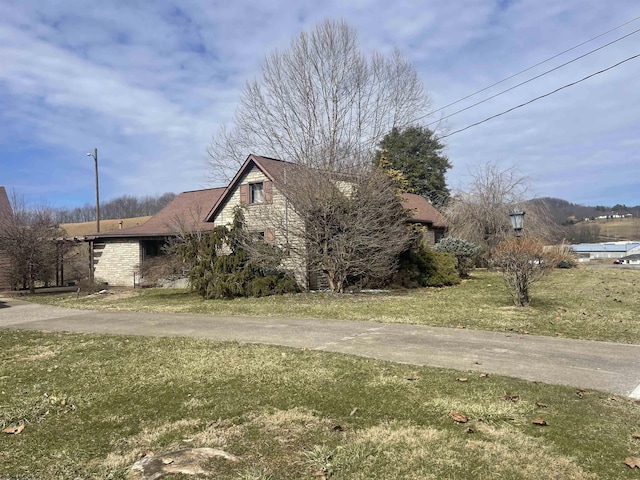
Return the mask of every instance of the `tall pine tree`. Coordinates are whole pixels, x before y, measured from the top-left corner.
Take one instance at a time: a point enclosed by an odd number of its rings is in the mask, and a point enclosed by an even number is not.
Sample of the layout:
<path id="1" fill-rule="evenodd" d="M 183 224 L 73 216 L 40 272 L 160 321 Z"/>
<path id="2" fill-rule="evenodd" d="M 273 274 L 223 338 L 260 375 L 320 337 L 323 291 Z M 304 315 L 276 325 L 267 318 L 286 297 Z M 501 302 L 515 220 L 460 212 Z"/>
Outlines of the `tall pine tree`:
<path id="1" fill-rule="evenodd" d="M 450 195 L 445 176 L 447 171 L 452 166 L 448 158 L 443 153 L 444 145 L 438 141 L 433 131 L 425 127 L 419 126 L 413 126 L 403 129 L 393 128 L 381 141 L 375 159 L 376 165 L 400 171 L 407 182 L 409 192 L 418 194 L 429 199 L 434 205 L 442 205 L 446 203 Z"/>

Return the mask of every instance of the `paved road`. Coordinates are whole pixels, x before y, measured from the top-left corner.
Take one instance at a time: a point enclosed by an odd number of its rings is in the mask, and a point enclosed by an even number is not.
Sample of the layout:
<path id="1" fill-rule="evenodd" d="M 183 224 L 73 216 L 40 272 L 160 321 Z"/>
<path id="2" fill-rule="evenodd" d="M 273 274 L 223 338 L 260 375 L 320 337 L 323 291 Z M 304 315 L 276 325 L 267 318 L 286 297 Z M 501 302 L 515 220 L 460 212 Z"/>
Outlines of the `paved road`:
<path id="1" fill-rule="evenodd" d="M 263 343 L 344 353 L 410 364 L 435 366 L 505 375 L 548 383 L 608 391 L 640 399 L 640 346 L 501 333 L 424 326 L 326 320 L 265 317 L 221 317 L 212 315 L 84 311 L 45 306 L 0 298 L 0 328 L 155 336 L 183 336 L 254 343 Z"/>

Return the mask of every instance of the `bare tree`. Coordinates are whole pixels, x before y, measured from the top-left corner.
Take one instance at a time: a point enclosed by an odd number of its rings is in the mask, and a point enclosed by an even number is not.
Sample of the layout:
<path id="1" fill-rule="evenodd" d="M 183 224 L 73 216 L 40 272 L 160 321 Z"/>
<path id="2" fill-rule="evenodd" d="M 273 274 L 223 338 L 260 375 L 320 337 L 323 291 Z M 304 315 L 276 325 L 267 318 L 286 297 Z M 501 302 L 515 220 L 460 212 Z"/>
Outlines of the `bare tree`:
<path id="1" fill-rule="evenodd" d="M 23 201 L 22 201 L 13 193 L 12 200 L 13 211 L 8 215 L 3 215 L 0 219 L 0 249 L 9 257 L 11 268 L 11 278 L 14 286 L 26 286 L 33 294 L 37 280 L 47 284 L 55 275 L 56 263 L 60 254 L 56 239 L 62 237 L 64 233 L 54 221 L 54 210 L 41 206 L 28 209 Z"/>
<path id="2" fill-rule="evenodd" d="M 247 83 L 242 93 L 232 127 L 223 126 L 213 137 L 208 150 L 210 170 L 214 181 L 231 178 L 250 151 L 291 162 L 286 173 L 275 185 L 282 198 L 269 215 L 270 219 L 260 219 L 266 226 L 265 237 L 276 231 L 281 238 L 264 238 L 283 246 L 285 257 L 283 262 L 295 270 L 295 265 L 304 264 L 323 273 L 333 291 L 340 292 L 354 279 L 386 276 L 395 269 L 397 255 L 407 243 L 404 213 L 394 187 L 372 165 L 376 147 L 385 134 L 395 127 L 400 129 L 416 123 L 430 111 L 430 100 L 413 66 L 397 51 L 387 55 L 376 53 L 367 56 L 360 50 L 355 31 L 344 22 L 326 20 L 308 32 L 303 32 L 292 41 L 288 49 L 271 53 L 264 60 L 260 77 Z"/>
<path id="3" fill-rule="evenodd" d="M 208 150 L 212 180 L 230 179 L 250 151 L 311 167 L 334 171 L 343 171 L 372 162 L 375 146 L 392 127 L 403 128 L 414 123 L 430 109 L 430 101 L 414 68 L 398 51 L 385 55 L 377 53 L 367 57 L 359 48 L 355 31 L 344 22 L 325 20 L 309 32 L 302 32 L 285 51 L 274 51 L 264 61 L 260 78 L 248 82 L 244 88 L 232 127 L 223 126 L 213 137 Z"/>
<path id="4" fill-rule="evenodd" d="M 261 220 L 265 226 L 273 227 L 273 234 L 265 236 L 265 241 L 280 247 L 276 249 L 261 249 L 259 242 L 252 242 L 247 248 L 252 258 L 259 263 L 272 264 L 279 261 L 295 272 L 301 264 L 306 266 L 308 274 L 324 277 L 330 290 L 335 293 L 342 293 L 347 285 L 388 278 L 395 272 L 399 254 L 406 249 L 412 237 L 406 222 L 409 214 L 404 208 L 391 178 L 380 168 L 370 165 L 358 172 L 345 175 L 289 164 L 285 180 L 276 183 L 272 208 L 261 210 Z"/>
<path id="5" fill-rule="evenodd" d="M 552 271 L 563 257 L 558 249 L 545 249 L 542 242 L 538 238 L 532 237 L 525 238 L 512 238 L 502 241 L 493 252 L 491 263 L 493 267 L 500 271 L 516 306 L 528 306 L 530 302 L 529 290 L 531 285 Z"/>
<path id="6" fill-rule="evenodd" d="M 509 214 L 516 206 L 526 211 L 524 235 L 532 233 L 546 241 L 553 239 L 557 230 L 546 211 L 543 204 L 527 202 L 529 187 L 528 179 L 520 174 L 515 168 L 502 169 L 495 163 L 488 163 L 479 167 L 471 173 L 472 179 L 467 191 L 456 193 L 445 212 L 451 224 L 449 235 L 467 240 L 481 247 L 486 257 L 503 240 L 513 234 Z"/>

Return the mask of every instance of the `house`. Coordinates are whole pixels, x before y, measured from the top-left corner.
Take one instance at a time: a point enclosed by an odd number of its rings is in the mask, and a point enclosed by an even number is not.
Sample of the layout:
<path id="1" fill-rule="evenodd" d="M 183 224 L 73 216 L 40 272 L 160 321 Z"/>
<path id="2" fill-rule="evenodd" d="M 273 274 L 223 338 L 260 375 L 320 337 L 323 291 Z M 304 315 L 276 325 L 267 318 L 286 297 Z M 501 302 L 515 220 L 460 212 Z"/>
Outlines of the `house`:
<path id="1" fill-rule="evenodd" d="M 596 259 L 619 259 L 627 255 L 640 252 L 640 242 L 620 241 L 622 242 L 594 243 L 587 243 L 572 245 L 569 247 L 577 254 L 579 262 L 585 262 Z"/>
<path id="2" fill-rule="evenodd" d="M 633 253 L 635 254 L 628 255 L 620 258 L 619 260 L 621 264 L 630 265 L 640 265 L 640 253 Z"/>
<path id="3" fill-rule="evenodd" d="M 10 258 L 0 250 L 0 291 L 11 289 L 10 270 Z M 0 186 L 0 236 L 2 235 L 2 231 L 3 226 L 13 213 L 9 199 L 7 195 L 5 187 Z"/>
<path id="4" fill-rule="evenodd" d="M 162 254 L 162 247 L 170 237 L 174 236 L 178 228 L 190 230 L 199 229 L 204 231 L 213 230 L 214 224 L 205 221 L 211 205 L 215 204 L 226 188 L 214 188 L 201 190 L 184 192 L 174 198 L 168 205 L 142 225 L 113 231 L 88 235 L 84 239 L 90 243 L 90 262 L 94 265 L 94 279 L 116 286 L 134 286 L 139 278 L 141 265 L 145 259 L 155 257 Z"/>
<path id="5" fill-rule="evenodd" d="M 176 231 L 175 227 L 180 220 L 187 229 L 212 230 L 215 226 L 232 224 L 235 207 L 245 206 L 245 225 L 252 234 L 270 243 L 284 246 L 295 240 L 292 232 L 302 224 L 290 202 L 277 186 L 287 181 L 287 172 L 299 166 L 283 161 L 251 154 L 246 160 L 227 187 L 182 193 L 164 209 L 142 225 L 113 232 L 91 235 L 86 238 L 92 243 L 96 279 L 105 281 L 112 285 L 134 286 L 134 280 L 144 259 L 161 253 L 161 245 Z M 447 224 L 443 216 L 425 199 L 417 194 L 403 194 L 405 208 L 411 211 L 411 222 L 423 226 L 424 242 L 435 244 L 445 233 Z M 318 286 L 317 279 L 312 279 L 304 258 L 291 254 L 284 260 L 284 267 L 292 272 L 301 286 L 312 289 Z M 347 182 L 337 188 L 348 189 Z"/>

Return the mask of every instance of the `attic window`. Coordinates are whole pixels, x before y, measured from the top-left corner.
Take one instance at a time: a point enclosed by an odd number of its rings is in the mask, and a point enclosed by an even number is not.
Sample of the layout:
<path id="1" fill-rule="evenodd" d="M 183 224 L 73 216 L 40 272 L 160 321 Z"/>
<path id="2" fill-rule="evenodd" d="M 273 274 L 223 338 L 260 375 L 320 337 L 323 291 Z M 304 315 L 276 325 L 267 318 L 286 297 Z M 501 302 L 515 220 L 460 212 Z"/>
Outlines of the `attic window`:
<path id="1" fill-rule="evenodd" d="M 253 204 L 260 203 L 264 203 L 264 186 L 263 181 L 259 183 L 253 183 L 249 185 L 250 189 L 250 203 Z"/>

